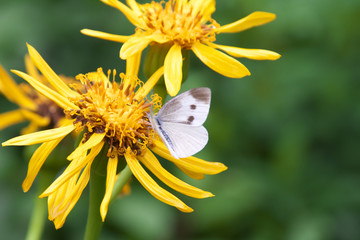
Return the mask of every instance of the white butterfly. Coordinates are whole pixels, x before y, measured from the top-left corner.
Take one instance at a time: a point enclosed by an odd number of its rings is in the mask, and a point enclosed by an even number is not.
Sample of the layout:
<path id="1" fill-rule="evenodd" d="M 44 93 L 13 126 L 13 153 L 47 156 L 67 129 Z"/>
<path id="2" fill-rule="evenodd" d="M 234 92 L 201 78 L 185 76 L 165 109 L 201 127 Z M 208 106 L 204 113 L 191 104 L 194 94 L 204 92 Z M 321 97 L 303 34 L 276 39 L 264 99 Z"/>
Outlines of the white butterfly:
<path id="1" fill-rule="evenodd" d="M 209 88 L 194 88 L 179 95 L 169 101 L 161 108 L 156 116 L 150 113 L 150 121 L 157 134 L 159 135 L 167 147 L 173 157 L 178 158 L 184 158 L 195 154 L 204 148 L 208 141 L 208 132 L 202 125 L 205 121 L 209 112 L 211 96 L 211 92 Z"/>

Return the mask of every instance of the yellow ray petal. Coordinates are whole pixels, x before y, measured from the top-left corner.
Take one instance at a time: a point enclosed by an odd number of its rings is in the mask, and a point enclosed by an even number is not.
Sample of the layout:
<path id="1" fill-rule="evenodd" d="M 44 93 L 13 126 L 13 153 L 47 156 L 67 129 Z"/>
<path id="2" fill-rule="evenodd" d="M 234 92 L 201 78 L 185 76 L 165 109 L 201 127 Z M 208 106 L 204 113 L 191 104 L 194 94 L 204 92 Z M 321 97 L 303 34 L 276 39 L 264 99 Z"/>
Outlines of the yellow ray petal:
<path id="1" fill-rule="evenodd" d="M 227 169 L 227 168 L 224 164 L 217 162 L 211 162 L 205 161 L 195 157 L 182 158 L 178 159 L 174 158 L 169 152 L 169 151 L 166 147 L 161 141 L 154 139 L 153 140 L 154 147 L 150 149 L 158 155 L 164 158 L 169 160 L 174 163 L 194 172 L 198 173 L 211 175 L 219 173 Z"/>
<path id="2" fill-rule="evenodd" d="M 36 50 L 31 45 L 27 44 L 29 54 L 33 62 L 46 78 L 49 82 L 54 88 L 57 91 L 62 95 L 66 97 L 75 97 L 79 94 L 78 93 L 70 89 L 61 79 L 50 67 Z"/>
<path id="3" fill-rule="evenodd" d="M 156 198 L 161 201 L 165 203 L 175 207 L 184 212 L 192 212 L 193 210 L 176 197 L 164 189 L 159 186 L 146 172 L 135 157 L 130 154 L 125 154 L 125 158 L 129 167 L 134 175 L 146 190 Z"/>
<path id="4" fill-rule="evenodd" d="M 4 113 L 0 114 L 0 120 L 1 118 L 0 125 L 0 130 L 24 121 L 26 120 L 26 119 L 22 113 L 22 110 L 14 110 Z"/>
<path id="5" fill-rule="evenodd" d="M 58 229 L 62 227 L 66 219 L 66 218 L 76 204 L 82 193 L 87 184 L 88 184 L 90 176 L 90 168 L 91 164 L 88 164 L 85 169 L 82 173 L 79 180 L 78 181 L 74 190 L 73 191 L 74 196 L 73 194 L 71 201 L 65 211 L 59 216 L 54 220 L 54 222 L 56 229 Z"/>
<path id="6" fill-rule="evenodd" d="M 106 189 L 105 194 L 100 207 L 100 212 L 102 219 L 102 221 L 104 221 L 107 214 L 109 202 L 110 202 L 111 196 L 114 186 L 116 179 L 116 173 L 118 161 L 118 155 L 116 154 L 113 155 L 116 157 L 112 158 L 110 157 L 108 161 L 107 168 L 106 187 Z"/>
<path id="7" fill-rule="evenodd" d="M 213 48 L 200 43 L 197 43 L 193 45 L 192 49 L 199 59 L 206 65 L 215 71 L 225 76 L 233 78 L 241 78 L 250 74 L 249 70 L 242 64 L 235 59 Z"/>
<path id="8" fill-rule="evenodd" d="M 30 145 L 51 141 L 61 137 L 65 136 L 75 129 L 74 125 L 72 124 L 70 125 L 61 127 L 32 133 L 25 135 L 19 136 L 11 139 L 3 143 L 2 142 L 2 146 L 17 146 Z"/>
<path id="9" fill-rule="evenodd" d="M 247 16 L 237 21 L 220 27 L 216 29 L 216 32 L 221 33 L 233 33 L 243 31 L 253 27 L 259 26 L 267 23 L 273 21 L 276 17 L 276 15 L 272 13 L 264 12 L 256 11 L 258 12 L 254 12 Z"/>
<path id="10" fill-rule="evenodd" d="M 138 52 L 130 57 L 126 60 L 126 76 L 124 80 L 124 89 L 125 89 L 130 85 L 132 85 L 136 83 L 138 79 L 138 73 L 140 65 L 142 52 Z"/>
<path id="11" fill-rule="evenodd" d="M 70 108 L 75 109 L 79 108 L 78 107 L 69 101 L 69 100 L 53 90 L 49 88 L 43 84 L 39 81 L 24 73 L 16 70 L 12 70 L 12 72 L 23 78 L 26 81 L 40 93 L 53 101 L 62 108 L 65 109 Z"/>
<path id="12" fill-rule="evenodd" d="M 134 11 L 129 8 L 124 4 L 119 1 L 115 0 L 100 0 L 104 3 L 115 8 L 116 8 L 122 12 L 132 24 L 140 28 L 146 28 L 146 25 L 143 20 L 140 19 Z"/>
<path id="13" fill-rule="evenodd" d="M 36 124 L 32 122 L 30 122 L 26 127 L 22 129 L 20 133 L 22 134 L 20 135 L 24 135 L 28 134 L 33 133 L 39 130 L 39 126 Z"/>
<path id="14" fill-rule="evenodd" d="M 175 164 L 178 168 L 188 176 L 194 179 L 199 180 L 204 179 L 204 174 L 199 173 L 191 171 L 191 170 L 185 168 L 178 164 Z"/>
<path id="15" fill-rule="evenodd" d="M 57 230 L 62 227 L 68 215 L 75 205 L 80 197 L 84 189 L 88 183 L 90 176 L 90 172 L 91 164 L 88 164 L 84 170 L 78 179 L 78 174 L 76 174 L 69 180 L 69 184 L 63 184 L 60 189 L 49 196 L 48 204 L 49 206 L 49 219 L 55 222 L 54 223 Z M 51 203 L 49 199 L 53 197 L 54 194 L 56 196 L 56 200 Z M 63 196 L 59 196 L 58 192 L 60 191 L 66 192 Z M 58 199 L 58 203 L 54 202 Z M 51 219 L 50 218 L 51 215 Z"/>
<path id="16" fill-rule="evenodd" d="M 48 117 L 44 117 L 35 113 L 31 111 L 29 111 L 25 109 L 23 109 L 22 112 L 25 118 L 39 126 L 46 126 L 50 123 L 50 119 Z"/>
<path id="17" fill-rule="evenodd" d="M 103 32 L 94 30 L 86 29 L 82 29 L 80 32 L 85 35 L 102 39 L 111 41 L 124 43 L 125 42 L 128 40 L 129 40 L 130 36 L 125 36 L 113 34 Z"/>
<path id="18" fill-rule="evenodd" d="M 156 84 L 160 78 L 164 73 L 164 67 L 160 67 L 146 82 L 141 88 L 140 87 L 136 93 L 134 98 L 139 100 L 145 97 L 153 88 Z"/>
<path id="19" fill-rule="evenodd" d="M 255 60 L 275 60 L 280 59 L 281 55 L 275 52 L 267 50 L 259 49 L 250 49 L 227 46 L 210 43 L 209 42 L 209 46 L 219 49 L 225 52 L 234 57 L 243 57 Z"/>
<path id="20" fill-rule="evenodd" d="M 80 157 L 85 152 L 91 148 L 92 148 L 102 142 L 106 134 L 105 132 L 103 133 L 96 133 L 92 134 L 90 138 L 83 144 L 76 148 L 67 158 L 69 160 L 71 160 Z"/>
<path id="21" fill-rule="evenodd" d="M 193 15 L 200 14 L 203 16 L 201 21 L 208 20 L 212 14 L 215 10 L 215 0 L 190 0 L 189 5 L 190 3 L 193 7 Z"/>
<path id="22" fill-rule="evenodd" d="M 205 198 L 215 196 L 209 192 L 201 190 L 186 183 L 171 174 L 162 167 L 160 163 L 157 159 L 151 152 L 148 148 L 144 152 L 144 154 L 138 157 L 141 162 L 158 178 L 167 185 L 177 191 L 191 197 L 198 198 Z"/>
<path id="23" fill-rule="evenodd" d="M 175 11 L 179 11 L 181 9 L 186 5 L 188 4 L 188 0 L 179 0 L 175 1 Z"/>
<path id="24" fill-rule="evenodd" d="M 28 191 L 43 164 L 49 155 L 65 136 L 64 136 L 51 141 L 44 143 L 40 146 L 37 149 L 33 154 L 29 162 L 28 166 L 27 175 L 25 179 L 22 184 L 23 191 L 26 192 Z"/>
<path id="25" fill-rule="evenodd" d="M 179 91 L 181 86 L 182 78 L 182 64 L 183 62 L 181 50 L 181 46 L 177 44 L 174 44 L 170 49 L 165 58 L 164 65 L 164 76 L 166 88 L 170 96 L 175 96 Z"/>
<path id="26" fill-rule="evenodd" d="M 48 196 L 54 192 L 62 185 L 66 182 L 72 177 L 79 172 L 83 170 L 84 167 L 91 163 L 101 150 L 104 144 L 104 142 L 103 141 L 91 148 L 90 153 L 85 157 L 80 155 L 78 159 L 74 159 L 65 170 L 48 188 L 39 196 L 40 198 Z"/>
<path id="27" fill-rule="evenodd" d="M 142 13 L 137 2 L 134 0 L 126 0 L 127 5 L 130 6 L 130 7 L 134 12 L 137 16 L 140 16 Z"/>
<path id="28" fill-rule="evenodd" d="M 0 64 L 0 90 L 5 97 L 9 100 L 24 108 L 28 108 L 30 110 L 36 110 L 36 105 L 31 99 L 26 96 L 24 92 L 20 89 L 16 83 L 5 70 Z"/>
<path id="29" fill-rule="evenodd" d="M 25 64 L 26 72 L 31 76 L 34 78 L 39 80 L 40 82 L 42 79 L 42 77 L 39 72 L 36 68 L 31 59 L 29 55 L 27 54 L 26 53 L 25 60 Z"/>
<path id="30" fill-rule="evenodd" d="M 126 59 L 137 53 L 138 53 L 144 50 L 152 40 L 151 38 L 147 37 L 138 37 L 132 36 L 129 40 L 125 42 L 121 48 L 120 53 L 120 58 L 122 59 Z"/>

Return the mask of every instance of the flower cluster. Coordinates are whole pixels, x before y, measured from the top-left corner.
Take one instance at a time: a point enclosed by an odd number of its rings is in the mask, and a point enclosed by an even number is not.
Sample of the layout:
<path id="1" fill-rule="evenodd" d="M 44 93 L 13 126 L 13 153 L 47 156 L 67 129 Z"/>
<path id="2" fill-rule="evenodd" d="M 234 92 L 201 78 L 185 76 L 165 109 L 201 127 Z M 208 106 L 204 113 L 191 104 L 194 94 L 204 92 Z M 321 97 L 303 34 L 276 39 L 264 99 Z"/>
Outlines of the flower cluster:
<path id="1" fill-rule="evenodd" d="M 0 91 L 11 101 L 19 105 L 20 109 L 2 114 L 1 128 L 26 120 L 30 120 L 30 125 L 24 130 L 22 135 L 3 142 L 3 146 L 21 146 L 41 144 L 33 154 L 29 162 L 28 171 L 22 187 L 25 192 L 29 190 L 45 161 L 66 136 L 75 131 L 79 140 L 77 145 L 66 158 L 70 161 L 67 167 L 39 197 L 48 197 L 49 219 L 53 221 L 56 228 L 62 227 L 68 215 L 74 207 L 95 171 L 99 160 L 106 165 L 106 179 L 105 192 L 100 207 L 101 219 L 105 220 L 115 184 L 126 164 L 135 177 L 149 193 L 159 200 L 184 212 L 194 211 L 174 195 L 157 184 L 147 171 L 151 173 L 173 190 L 194 198 L 205 198 L 213 196 L 213 194 L 187 184 L 166 170 L 154 154 L 174 163 L 184 173 L 195 179 L 200 179 L 207 175 L 217 174 L 227 169 L 224 164 L 217 162 L 208 162 L 193 156 L 182 158 L 175 157 L 161 139 L 151 120 L 152 113 L 160 110 L 162 106 L 162 98 L 155 92 L 151 92 L 163 76 L 168 94 L 174 96 L 178 94 L 184 77 L 183 61 L 187 51 L 191 50 L 206 65 L 222 75 L 233 78 L 240 78 L 250 74 L 249 69 L 232 57 L 244 57 L 257 60 L 275 60 L 281 56 L 273 51 L 254 49 L 247 49 L 215 44 L 217 34 L 238 32 L 267 23 L 276 18 L 274 14 L 263 12 L 255 12 L 233 23 L 222 26 L 210 17 L 215 10 L 215 0 L 173 0 L 140 4 L 133 0 L 127 0 L 128 6 L 117 0 L 102 0 L 104 3 L 120 10 L 136 28 L 132 36 L 123 36 L 85 29 L 80 32 L 86 35 L 123 43 L 120 52 L 120 58 L 126 60 L 126 72 L 117 74 L 115 70 L 104 73 L 100 67 L 97 71 L 79 75 L 70 79 L 56 74 L 43 58 L 32 46 L 28 45 L 29 57 L 26 57 L 27 73 L 15 70 L 11 71 L 24 79 L 28 84 L 17 85 L 0 65 Z M 165 50 L 163 57 L 146 63 L 151 65 L 151 75 L 143 82 L 136 77 L 140 66 L 142 51 L 150 45 L 147 58 L 162 55 L 156 52 Z M 195 109 L 196 105 L 191 105 L 191 109 Z"/>

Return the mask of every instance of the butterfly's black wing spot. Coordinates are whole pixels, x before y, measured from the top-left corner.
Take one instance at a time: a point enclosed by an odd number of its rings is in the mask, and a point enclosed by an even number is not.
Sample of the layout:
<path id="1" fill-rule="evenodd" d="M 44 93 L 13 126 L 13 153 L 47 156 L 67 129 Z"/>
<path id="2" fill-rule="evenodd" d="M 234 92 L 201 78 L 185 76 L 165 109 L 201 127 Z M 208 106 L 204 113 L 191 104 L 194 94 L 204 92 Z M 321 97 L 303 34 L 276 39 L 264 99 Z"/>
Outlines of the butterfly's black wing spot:
<path id="1" fill-rule="evenodd" d="M 195 116 L 189 116 L 188 119 L 187 119 L 189 124 L 193 122 L 195 118 L 193 117 Z"/>
<path id="2" fill-rule="evenodd" d="M 196 105 L 195 104 L 191 104 L 193 105 L 190 105 L 190 109 L 195 110 L 196 109 Z"/>

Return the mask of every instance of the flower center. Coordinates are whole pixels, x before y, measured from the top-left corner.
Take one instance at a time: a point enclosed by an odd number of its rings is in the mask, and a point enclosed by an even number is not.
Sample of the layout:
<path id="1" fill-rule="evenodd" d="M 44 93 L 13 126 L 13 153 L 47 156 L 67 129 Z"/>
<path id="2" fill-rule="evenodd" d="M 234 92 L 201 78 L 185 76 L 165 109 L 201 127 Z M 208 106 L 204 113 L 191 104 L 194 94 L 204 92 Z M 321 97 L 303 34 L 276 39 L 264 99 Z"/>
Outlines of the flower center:
<path id="1" fill-rule="evenodd" d="M 154 2 L 143 5 L 143 17 L 149 29 L 147 32 L 151 34 L 155 33 L 159 33 L 166 37 L 168 40 L 176 42 L 184 48 L 190 48 L 196 41 L 208 41 L 212 42 L 215 41 L 215 35 L 214 28 L 219 26 L 214 19 L 209 19 L 204 22 L 203 17 L 200 13 L 194 12 L 193 8 L 191 4 L 185 4 L 180 8 L 175 10 L 176 1 L 170 1 L 168 2 Z"/>
<path id="2" fill-rule="evenodd" d="M 134 99 L 134 89 L 142 86 L 140 80 L 134 85 L 125 88 L 123 83 L 119 84 L 114 81 L 110 82 L 109 79 L 110 71 L 107 78 L 100 67 L 96 73 L 81 74 L 76 77 L 82 84 L 82 88 L 74 88 L 81 95 L 75 99 L 69 99 L 80 108 L 76 110 L 74 109 L 64 111 L 66 115 L 74 120 L 75 126 L 79 129 L 85 128 L 85 141 L 94 133 L 106 133 L 105 141 L 109 144 L 109 153 L 115 151 L 122 156 L 128 148 L 136 155 L 141 154 L 141 150 L 145 148 L 151 141 L 153 135 L 153 131 L 149 122 L 148 115 L 152 104 L 147 98 L 141 99 Z M 121 78 L 124 79 L 125 75 L 120 73 Z M 114 70 L 114 79 L 116 74 Z"/>

